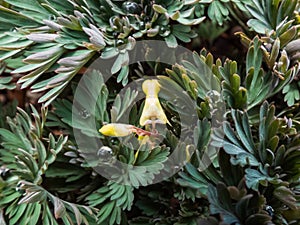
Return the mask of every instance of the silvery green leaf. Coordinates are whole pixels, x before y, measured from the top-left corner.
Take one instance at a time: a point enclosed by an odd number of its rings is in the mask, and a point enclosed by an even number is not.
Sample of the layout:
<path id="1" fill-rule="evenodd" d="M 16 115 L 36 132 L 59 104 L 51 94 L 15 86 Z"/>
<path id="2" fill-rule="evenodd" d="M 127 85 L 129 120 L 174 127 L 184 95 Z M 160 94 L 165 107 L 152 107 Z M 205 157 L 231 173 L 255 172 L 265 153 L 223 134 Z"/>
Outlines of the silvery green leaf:
<path id="1" fill-rule="evenodd" d="M 62 49 L 61 45 L 56 46 L 51 48 L 49 48 L 45 51 L 43 51 L 30 55 L 26 58 L 23 61 L 27 63 L 39 63 L 49 59 L 55 56 L 63 51 L 63 47 Z"/>
<path id="2" fill-rule="evenodd" d="M 195 19 L 188 19 L 180 17 L 181 18 L 177 19 L 178 22 L 184 25 L 196 25 L 200 23 L 205 20 L 206 17 L 203 17 Z"/>
<path id="3" fill-rule="evenodd" d="M 33 33 L 28 35 L 25 37 L 32 41 L 39 43 L 43 43 L 55 41 L 54 40 L 58 37 L 60 36 L 58 34 L 54 34 L 38 33 Z"/>
<path id="4" fill-rule="evenodd" d="M 157 12 L 161 14 L 165 13 L 166 12 L 168 11 L 163 7 L 161 5 L 153 4 L 153 9 Z"/>

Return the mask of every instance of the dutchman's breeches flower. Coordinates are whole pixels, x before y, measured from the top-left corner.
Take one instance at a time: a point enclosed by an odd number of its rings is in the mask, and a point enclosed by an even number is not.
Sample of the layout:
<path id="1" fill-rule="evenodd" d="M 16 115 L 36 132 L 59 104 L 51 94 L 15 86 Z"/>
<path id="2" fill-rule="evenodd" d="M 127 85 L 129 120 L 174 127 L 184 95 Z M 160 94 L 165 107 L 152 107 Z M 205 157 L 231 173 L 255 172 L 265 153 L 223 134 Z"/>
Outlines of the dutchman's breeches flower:
<path id="1" fill-rule="evenodd" d="M 143 82 L 142 88 L 144 92 L 146 95 L 145 104 L 139 121 L 141 126 L 144 126 L 148 124 L 159 123 L 164 124 L 169 123 L 165 114 L 162 108 L 158 98 L 158 94 L 160 90 L 160 86 L 158 82 L 159 81 L 152 79 L 154 80 L 147 80 Z"/>

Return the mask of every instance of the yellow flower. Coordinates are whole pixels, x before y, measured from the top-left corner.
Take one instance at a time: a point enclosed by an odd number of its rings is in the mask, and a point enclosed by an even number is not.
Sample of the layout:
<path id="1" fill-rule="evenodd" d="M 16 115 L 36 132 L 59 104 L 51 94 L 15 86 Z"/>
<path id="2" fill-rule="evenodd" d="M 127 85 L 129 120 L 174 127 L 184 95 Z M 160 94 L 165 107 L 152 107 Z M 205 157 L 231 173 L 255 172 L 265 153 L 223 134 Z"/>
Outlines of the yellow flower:
<path id="1" fill-rule="evenodd" d="M 140 125 L 144 126 L 144 125 L 153 123 L 154 122 L 160 123 L 164 124 L 169 123 L 167 118 L 162 108 L 158 98 L 158 94 L 160 90 L 160 86 L 157 80 L 147 80 L 143 82 L 142 87 L 143 90 L 146 95 L 145 103 L 142 114 L 140 118 Z"/>
<path id="2" fill-rule="evenodd" d="M 106 136 L 122 137 L 127 136 L 133 133 L 134 132 L 134 128 L 132 125 L 119 123 L 111 123 L 103 126 L 101 127 L 103 128 L 99 129 L 99 132 Z"/>

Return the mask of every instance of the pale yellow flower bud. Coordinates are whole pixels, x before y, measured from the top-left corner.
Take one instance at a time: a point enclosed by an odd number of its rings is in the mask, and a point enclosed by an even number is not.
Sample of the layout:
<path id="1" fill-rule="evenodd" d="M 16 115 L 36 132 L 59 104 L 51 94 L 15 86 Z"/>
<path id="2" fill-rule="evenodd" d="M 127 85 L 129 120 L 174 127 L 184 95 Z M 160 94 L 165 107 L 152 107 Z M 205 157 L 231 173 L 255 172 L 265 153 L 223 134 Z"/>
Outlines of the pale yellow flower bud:
<path id="1" fill-rule="evenodd" d="M 103 125 L 101 129 L 99 129 L 99 132 L 106 136 L 122 137 L 127 136 L 133 133 L 134 131 L 133 126 L 131 125 L 119 123 L 110 123 L 110 124 Z"/>

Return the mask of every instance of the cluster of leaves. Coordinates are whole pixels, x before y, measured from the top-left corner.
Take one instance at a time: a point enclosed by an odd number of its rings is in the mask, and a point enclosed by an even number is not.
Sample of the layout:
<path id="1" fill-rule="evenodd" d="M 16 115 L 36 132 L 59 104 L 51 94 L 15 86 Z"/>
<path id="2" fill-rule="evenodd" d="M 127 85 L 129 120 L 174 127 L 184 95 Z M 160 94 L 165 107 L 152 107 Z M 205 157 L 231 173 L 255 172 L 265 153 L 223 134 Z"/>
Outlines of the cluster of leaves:
<path id="1" fill-rule="evenodd" d="M 278 118 L 274 115 L 275 111 L 275 107 L 266 102 L 260 107 L 259 118 L 259 122 L 250 119 L 246 112 L 238 110 L 232 110 L 231 115 L 234 124 L 226 122 L 224 128 L 225 140 L 224 138 L 223 148 L 218 154 L 219 163 L 202 172 L 195 167 L 195 163 L 187 165 L 185 173 L 180 173 L 179 183 L 184 186 L 200 190 L 207 197 L 210 204 L 210 213 L 213 215 L 221 215 L 225 224 L 297 224 L 299 221 L 299 184 L 299 162 L 297 159 L 299 156 L 299 135 L 294 128 L 287 126 L 285 120 Z M 216 218 L 203 219 L 203 224 L 218 224 Z M 252 135 L 255 126 L 258 134 Z M 219 142 L 221 138 L 217 136 L 213 138 Z"/>
<path id="2" fill-rule="evenodd" d="M 177 43 L 176 38 L 188 42 L 194 35 L 190 26 L 201 22 L 205 17 L 195 18 L 194 9 L 191 4 L 180 2 L 170 2 L 166 5 L 160 3 L 154 4 L 150 1 L 145 1 L 141 4 L 130 2 L 120 1 L 114 3 L 110 1 L 70 1 L 62 3 L 55 1 L 46 2 L 32 1 L 7 1 L 6 7 L 0 6 L 2 23 L 1 30 L 6 32 L 1 34 L 0 40 L 1 60 L 5 60 L 7 64 L 7 70 L 14 74 L 25 74 L 17 81 L 22 84 L 22 88 L 30 87 L 35 93 L 51 89 L 48 93 L 43 95 L 40 101 L 49 103 L 60 94 L 82 67 L 90 61 L 94 55 L 100 56 L 105 59 L 116 58 L 110 73 L 115 74 L 128 62 L 128 53 L 136 39 L 144 37 L 159 37 L 167 42 L 169 46 L 176 47 Z M 122 76 L 123 84 L 127 84 L 128 67 L 123 67 L 122 71 L 119 76 Z"/>
<path id="3" fill-rule="evenodd" d="M 254 1 L 254 5 L 248 7 L 249 12 L 253 15 L 254 18 L 248 21 L 248 25 L 259 34 L 265 34 L 261 39 L 262 42 L 263 56 L 269 69 L 282 79 L 291 79 L 286 76 L 292 75 L 291 78 L 295 78 L 298 73 L 290 74 L 292 71 L 287 70 L 291 64 L 299 63 L 299 21 L 295 14 L 299 5 L 298 1 L 289 0 L 284 1 L 277 1 L 273 2 L 263 1 Z M 292 106 L 299 98 L 298 77 L 292 82 L 284 87 L 283 92 L 285 96 L 284 100 L 288 102 L 288 106 Z"/>
<path id="4" fill-rule="evenodd" d="M 109 59 L 113 58 L 114 62 L 111 66 L 111 74 L 118 74 L 118 81 L 122 81 L 123 85 L 127 84 L 129 71 L 128 66 L 129 57 L 128 53 L 139 39 L 153 38 L 166 41 L 168 46 L 173 47 L 178 46 L 178 41 L 188 43 L 196 36 L 193 26 L 202 22 L 205 18 L 205 10 L 208 9 L 208 15 L 212 20 L 222 24 L 224 20 L 228 18 L 229 12 L 236 4 L 241 10 L 246 11 L 245 5 L 247 2 L 237 0 L 233 1 L 214 0 L 206 1 L 171 1 L 167 3 L 163 1 L 144 1 L 140 2 L 130 1 L 69 1 L 62 3 L 55 0 L 51 1 L 14 1 L 6 0 L 0 7 L 2 24 L 1 29 L 2 33 L 0 37 L 0 61 L 6 60 L 6 71 L 16 75 L 23 75 L 18 80 L 22 88 L 31 87 L 33 92 L 49 91 L 40 98 L 39 102 L 44 102 L 48 105 L 65 89 L 76 74 L 83 72 L 82 68 L 90 63 L 94 57 Z M 10 82 L 9 77 L 2 81 L 6 84 Z"/>
<path id="5" fill-rule="evenodd" d="M 7 122 L 9 126 L 9 129 L 0 128 L 1 148 L 1 181 L 0 179 L 1 194 L 0 207 L 4 214 L 5 218 L 9 218 L 9 224 L 30 224 L 34 225 L 42 221 L 43 224 L 58 224 L 58 219 L 61 219 L 66 224 L 72 224 L 75 218 L 78 224 L 89 224 L 89 221 L 93 221 L 94 209 L 64 201 L 58 198 L 43 188 L 43 178 L 49 167 L 56 159 L 57 154 L 62 150 L 68 138 L 61 135 L 57 140 L 51 133 L 47 138 L 43 136 L 45 123 L 47 114 L 47 110 L 42 108 L 41 117 L 34 107 L 31 107 L 34 120 L 32 121 L 29 115 L 23 110 L 19 108 L 16 117 L 13 119 L 9 118 Z M 54 214 L 52 211 L 54 206 Z"/>
<path id="6" fill-rule="evenodd" d="M 0 89 L 15 89 L 15 79 L 22 88 L 31 88 L 32 92 L 43 92 L 39 101 L 46 104 L 39 111 L 31 105 L 27 113 L 14 105 L 0 106 L 0 222 L 10 224 L 110 224 L 147 224 L 151 225 L 220 224 L 298 224 L 300 220 L 300 182 L 299 159 L 300 154 L 299 73 L 299 4 L 297 0 L 252 1 L 244 0 L 129 1 L 91 0 L 70 0 L 66 1 L 48 0 L 5 0 L 0 2 L 0 18 L 2 22 L 0 29 Z M 143 102 L 135 102 L 138 92 L 128 88 L 124 94 L 117 94 L 129 81 L 141 76 L 141 72 L 129 67 L 130 52 L 138 40 L 153 39 L 164 40 L 169 47 L 174 48 L 180 44 L 190 42 L 196 37 L 198 26 L 208 16 L 208 28 L 212 23 L 217 35 L 225 30 L 220 26 L 234 18 L 236 24 L 245 28 L 245 19 L 250 29 L 238 34 L 247 49 L 245 64 L 230 60 L 216 59 L 205 50 L 193 54 L 191 59 L 166 69 L 163 76 L 157 76 L 163 93 L 169 90 L 180 90 L 181 95 L 172 92 L 172 99 L 167 97 L 161 102 L 171 125 L 162 137 L 161 144 L 153 148 L 146 144 L 136 149 L 117 138 L 103 136 L 97 131 L 103 124 L 117 122 L 129 113 L 129 123 L 137 127 L 143 106 Z M 86 79 L 82 85 L 90 102 L 82 96 L 75 108 L 72 104 L 73 92 L 61 93 L 68 88 L 75 89 L 78 82 L 76 75 L 85 73 L 86 68 L 98 57 L 108 61 L 110 74 L 115 74 L 107 83 L 99 71 L 91 71 L 98 81 Z M 75 132 L 79 132 L 83 140 L 93 138 L 101 140 L 104 146 L 94 149 L 93 153 L 87 152 L 76 144 Z M 158 176 L 163 177 L 176 167 L 167 159 L 172 158 L 174 162 L 188 162 L 180 172 L 160 183 L 151 185 Z M 94 172 L 93 169 L 105 171 L 108 165 L 122 177 L 108 181 Z M 97 123 L 96 129 L 91 129 L 85 125 L 91 120 Z M 149 63 L 157 73 L 162 65 L 158 63 Z M 184 118 L 197 121 L 193 130 Z M 82 120 L 73 120 L 74 113 L 80 115 Z M 127 165 L 126 169 L 119 167 L 117 161 Z M 90 111 L 92 101 L 96 102 L 94 111 Z M 196 110 L 194 114 L 188 111 L 189 107 Z M 190 102 L 192 106 L 180 107 Z M 86 160 L 90 153 L 93 160 Z M 66 99 L 57 97 L 69 95 Z M 53 107 L 49 113 L 47 106 Z M 175 151 L 181 153 L 174 156 Z"/>

